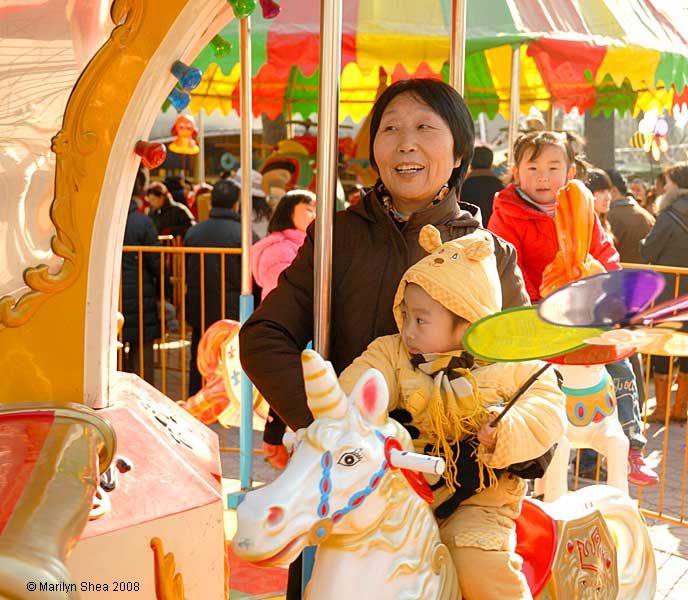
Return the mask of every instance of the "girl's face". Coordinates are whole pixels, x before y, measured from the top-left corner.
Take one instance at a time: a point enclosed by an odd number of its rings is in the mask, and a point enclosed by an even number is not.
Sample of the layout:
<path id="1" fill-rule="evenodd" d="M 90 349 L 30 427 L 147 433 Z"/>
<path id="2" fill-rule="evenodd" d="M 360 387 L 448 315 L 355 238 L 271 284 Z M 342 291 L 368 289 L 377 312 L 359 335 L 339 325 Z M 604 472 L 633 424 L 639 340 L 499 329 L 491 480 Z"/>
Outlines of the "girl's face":
<path id="1" fill-rule="evenodd" d="M 374 140 L 374 152 L 380 178 L 390 193 L 396 209 L 405 214 L 410 214 L 427 206 L 449 179 L 454 168 L 459 166 L 460 159 L 454 159 L 454 141 L 450 128 L 440 115 L 410 93 L 401 93 L 388 104 L 382 116 L 379 129 Z"/>
<path id="2" fill-rule="evenodd" d="M 556 145 L 549 144 L 542 147 L 538 156 L 533 159 L 534 148 L 526 149 L 520 163 L 512 168 L 514 183 L 518 186 L 535 202 L 539 204 L 551 204 L 555 202 L 558 189 L 564 186 L 575 174 L 575 166 L 567 164 L 567 157 L 564 149 Z"/>
<path id="3" fill-rule="evenodd" d="M 305 232 L 310 223 L 314 220 L 316 215 L 315 208 L 315 203 L 310 203 L 300 202 L 294 206 L 292 214 L 292 221 L 295 228 Z"/>
<path id="4" fill-rule="evenodd" d="M 457 322 L 457 317 L 442 305 L 431 297 L 423 288 L 416 284 L 408 284 L 404 290 L 403 323 L 401 334 L 403 342 L 410 354 L 442 353 L 461 349 L 463 336 L 470 324 L 466 321 Z"/>
<path id="5" fill-rule="evenodd" d="M 611 199 L 611 190 L 607 189 L 597 190 L 598 191 L 593 192 L 594 198 L 594 208 L 595 212 L 599 215 L 606 214 L 609 210 Z"/>

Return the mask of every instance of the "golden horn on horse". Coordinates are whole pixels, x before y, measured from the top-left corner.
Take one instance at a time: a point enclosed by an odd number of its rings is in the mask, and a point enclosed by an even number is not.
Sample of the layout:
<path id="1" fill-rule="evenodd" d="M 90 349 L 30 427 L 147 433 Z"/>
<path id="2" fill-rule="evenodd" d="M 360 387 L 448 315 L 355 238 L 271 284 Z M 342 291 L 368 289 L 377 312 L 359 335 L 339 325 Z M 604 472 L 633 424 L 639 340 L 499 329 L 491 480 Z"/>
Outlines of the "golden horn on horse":
<path id="1" fill-rule="evenodd" d="M 334 418 L 341 418 L 346 412 L 348 405 L 347 399 L 340 387 L 335 373 L 330 363 L 321 358 L 319 354 L 312 350 L 303 350 L 302 355 L 302 364 L 305 388 L 309 407 L 315 418 L 327 416 Z"/>

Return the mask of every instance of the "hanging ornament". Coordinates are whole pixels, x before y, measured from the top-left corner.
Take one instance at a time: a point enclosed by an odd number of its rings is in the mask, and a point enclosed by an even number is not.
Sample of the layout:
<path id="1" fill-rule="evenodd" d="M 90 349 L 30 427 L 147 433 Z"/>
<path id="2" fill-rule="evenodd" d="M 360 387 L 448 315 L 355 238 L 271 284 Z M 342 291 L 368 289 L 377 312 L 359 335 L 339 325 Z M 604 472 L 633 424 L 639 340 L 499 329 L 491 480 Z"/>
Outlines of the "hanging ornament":
<path id="1" fill-rule="evenodd" d="M 651 154 L 655 162 L 660 160 L 662 153 L 666 153 L 668 149 L 668 143 L 666 137 L 669 127 L 666 119 L 659 117 L 656 111 L 651 111 L 646 113 L 638 126 L 638 132 L 644 136 L 643 145 L 643 150 Z"/>
<path id="2" fill-rule="evenodd" d="M 177 154 L 190 155 L 194 155 L 199 153 L 199 148 L 196 142 L 198 132 L 193 118 L 189 115 L 179 115 L 176 120 L 171 130 L 171 134 L 177 136 L 169 145 L 169 150 Z"/>
<path id="3" fill-rule="evenodd" d="M 210 42 L 213 49 L 214 54 L 216 58 L 221 59 L 229 55 L 230 51 L 231 53 L 232 46 L 230 42 L 219 35 L 215 35 Z"/>
<path id="4" fill-rule="evenodd" d="M 256 3 L 255 0 L 228 0 L 229 3 L 234 13 L 235 17 L 240 19 L 242 18 L 249 17 L 254 11 L 256 7 Z"/>
<path id="5" fill-rule="evenodd" d="M 190 102 L 190 96 L 183 91 L 175 87 L 167 98 L 174 108 L 178 111 L 184 110 L 188 106 Z"/>
<path id="6" fill-rule="evenodd" d="M 261 6 L 263 17 L 266 19 L 272 19 L 278 16 L 281 10 L 280 5 L 273 0 L 259 0 Z"/>
<path id="7" fill-rule="evenodd" d="M 136 143 L 134 151 L 137 155 L 141 157 L 141 161 L 144 166 L 149 169 L 154 169 L 161 165 L 166 160 L 167 151 L 164 144 L 157 142 L 149 142 L 141 140 Z"/>
<path id="8" fill-rule="evenodd" d="M 181 61 L 175 61 L 171 68 L 171 72 L 179 82 L 180 86 L 185 90 L 189 91 L 195 89 L 200 83 L 203 75 L 202 71 L 194 67 L 187 65 Z"/>

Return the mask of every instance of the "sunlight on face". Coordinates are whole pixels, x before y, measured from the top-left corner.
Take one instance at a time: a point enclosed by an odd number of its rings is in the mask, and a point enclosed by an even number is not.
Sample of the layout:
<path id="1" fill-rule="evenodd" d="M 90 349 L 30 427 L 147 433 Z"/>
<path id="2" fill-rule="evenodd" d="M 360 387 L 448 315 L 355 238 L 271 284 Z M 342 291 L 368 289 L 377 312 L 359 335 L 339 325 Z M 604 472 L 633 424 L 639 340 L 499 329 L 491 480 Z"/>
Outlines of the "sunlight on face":
<path id="1" fill-rule="evenodd" d="M 541 148 L 539 155 L 533 160 L 534 147 L 526 150 L 519 164 L 513 167 L 512 172 L 515 184 L 521 188 L 533 201 L 539 204 L 552 204 L 555 200 L 558 189 L 566 184 L 568 180 L 575 175 L 575 166 L 567 164 L 567 157 L 563 148 L 552 144 L 549 144 Z"/>
<path id="2" fill-rule="evenodd" d="M 315 218 L 316 214 L 316 210 L 315 203 L 310 203 L 300 202 L 294 206 L 292 213 L 292 221 L 295 228 L 305 232 L 310 224 Z"/>
<path id="3" fill-rule="evenodd" d="M 461 349 L 463 336 L 470 323 L 455 315 L 435 300 L 422 288 L 415 284 L 407 284 L 404 293 L 404 303 L 402 309 L 403 316 L 402 341 L 411 354 L 442 353 Z"/>
<path id="4" fill-rule="evenodd" d="M 601 189 L 593 192 L 594 198 L 594 208 L 595 212 L 599 215 L 606 214 L 609 210 L 611 199 L 611 190 L 607 189 Z"/>

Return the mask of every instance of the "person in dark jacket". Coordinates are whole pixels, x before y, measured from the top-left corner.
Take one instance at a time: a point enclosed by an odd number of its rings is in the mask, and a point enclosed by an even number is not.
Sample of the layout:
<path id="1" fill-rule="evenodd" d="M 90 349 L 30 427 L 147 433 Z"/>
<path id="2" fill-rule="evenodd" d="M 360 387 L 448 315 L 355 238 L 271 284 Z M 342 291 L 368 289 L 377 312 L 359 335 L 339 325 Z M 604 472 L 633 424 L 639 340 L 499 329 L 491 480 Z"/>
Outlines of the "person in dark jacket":
<path id="1" fill-rule="evenodd" d="M 160 336 L 160 324 L 157 306 L 157 289 L 156 284 L 160 271 L 160 254 L 150 252 L 143 252 L 141 265 L 138 252 L 124 252 L 122 256 L 122 311 L 124 318 L 122 340 L 125 347 L 122 366 L 124 371 L 136 373 L 152 385 L 154 384 L 153 341 Z M 159 246 L 156 229 L 151 219 L 137 210 L 136 196 L 142 191 L 146 176 L 139 172 L 131 199 L 125 229 L 124 246 Z M 139 268 L 142 268 L 142 306 L 139 305 Z M 142 336 L 139 332 L 139 314 L 142 313 Z"/>
<path id="2" fill-rule="evenodd" d="M 485 226 L 489 221 L 492 211 L 494 195 L 505 187 L 492 169 L 493 153 L 490 148 L 483 146 L 477 146 L 471 162 L 471 167 L 461 188 L 461 201 L 473 204 L 480 208 L 482 216 L 482 222 Z"/>
<path id="3" fill-rule="evenodd" d="M 473 152 L 474 134 L 473 121 L 462 98 L 453 88 L 438 80 L 414 79 L 395 82 L 378 97 L 371 113 L 370 161 L 381 177 L 372 190 L 356 205 L 336 214 L 333 230 L 333 245 L 330 361 L 338 374 L 377 337 L 398 333 L 392 310 L 396 289 L 405 270 L 427 254 L 418 243 L 420 228 L 432 223 L 445 241 L 466 235 L 481 227 L 480 222 L 457 202 L 458 195 Z M 280 417 L 294 430 L 308 426 L 312 421 L 305 396 L 300 354 L 313 337 L 314 228 L 308 227 L 306 239 L 293 263 L 281 275 L 277 286 L 243 326 L 240 335 L 241 363 L 248 375 Z M 524 305 L 528 300 L 513 246 L 493 234 L 497 264 L 501 281 L 504 307 Z M 300 570 L 295 562 L 290 570 L 287 600 L 300 599 Z"/>
<path id="4" fill-rule="evenodd" d="M 170 193 L 164 184 L 159 182 L 154 182 L 146 189 L 146 197 L 150 206 L 149 215 L 155 224 L 158 234 L 163 235 L 183 236 L 190 227 L 195 224 L 193 216 L 185 204 L 181 204 L 174 201 Z"/>
<path id="5" fill-rule="evenodd" d="M 202 379 L 196 363 L 198 347 L 202 334 L 211 324 L 222 318 L 239 320 L 239 300 L 241 292 L 241 255 L 237 254 L 224 256 L 224 303 L 222 299 L 222 273 L 221 256 L 216 254 L 203 255 L 204 271 L 204 315 L 201 309 L 201 258 L 199 254 L 189 254 L 186 258 L 187 293 L 186 298 L 186 319 L 192 328 L 190 376 L 188 385 L 189 395 L 194 394 L 202 388 Z M 208 219 L 190 228 L 184 238 L 184 246 L 192 247 L 231 248 L 241 248 L 241 218 L 237 211 L 240 191 L 238 186 L 231 180 L 222 180 L 217 182 L 211 193 L 211 208 Z M 260 297 L 260 288 L 255 287 L 256 305 Z M 258 241 L 255 234 L 252 242 Z"/>
<path id="6" fill-rule="evenodd" d="M 679 163 L 665 170 L 665 188 L 661 211 L 658 213 L 656 222 L 649 234 L 641 243 L 640 253 L 645 260 L 652 264 L 688 268 L 688 163 Z M 653 356 L 656 405 L 654 412 L 647 416 L 648 421 L 665 423 L 667 404 L 671 406 L 670 417 L 672 421 L 686 422 L 688 406 L 688 358 L 683 357 L 678 360 L 678 369 L 676 373 L 678 388 L 673 406 L 670 400 L 671 383 L 668 379 L 669 367 L 669 357 Z M 676 287 L 676 275 L 665 274 L 666 284 L 663 291 L 656 301 L 658 303 L 673 298 Z M 688 294 L 688 277 L 684 276 L 679 279 L 678 296 Z M 688 331 L 688 324 L 683 323 L 682 331 Z"/>

